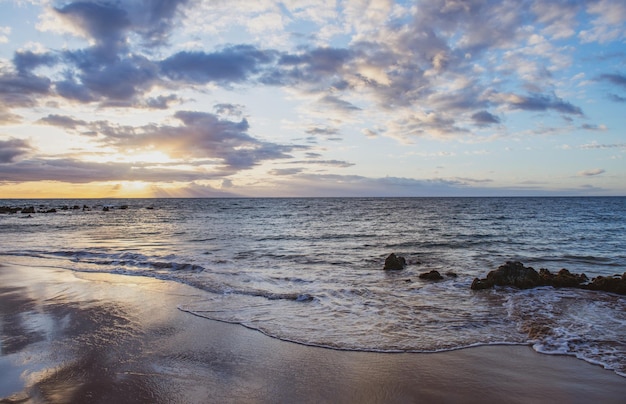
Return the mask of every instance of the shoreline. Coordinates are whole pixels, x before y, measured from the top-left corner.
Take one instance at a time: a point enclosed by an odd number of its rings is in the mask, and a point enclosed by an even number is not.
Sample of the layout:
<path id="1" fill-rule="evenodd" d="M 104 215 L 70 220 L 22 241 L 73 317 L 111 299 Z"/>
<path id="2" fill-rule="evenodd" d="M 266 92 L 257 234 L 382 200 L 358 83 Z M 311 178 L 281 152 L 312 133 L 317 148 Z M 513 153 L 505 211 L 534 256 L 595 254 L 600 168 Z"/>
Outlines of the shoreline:
<path id="1" fill-rule="evenodd" d="M 181 303 L 202 298 L 205 292 L 182 284 L 144 277 L 94 273 L 82 273 L 59 269 L 15 266 L 0 266 L 0 395 L 0 403 L 21 402 L 244 402 L 403 402 L 421 400 L 428 402 L 574 402 L 621 402 L 626 394 L 626 379 L 610 371 L 570 356 L 539 354 L 527 345 L 486 345 L 433 353 L 375 352 L 329 349 L 280 340 L 240 325 L 206 319 L 177 309 Z"/>

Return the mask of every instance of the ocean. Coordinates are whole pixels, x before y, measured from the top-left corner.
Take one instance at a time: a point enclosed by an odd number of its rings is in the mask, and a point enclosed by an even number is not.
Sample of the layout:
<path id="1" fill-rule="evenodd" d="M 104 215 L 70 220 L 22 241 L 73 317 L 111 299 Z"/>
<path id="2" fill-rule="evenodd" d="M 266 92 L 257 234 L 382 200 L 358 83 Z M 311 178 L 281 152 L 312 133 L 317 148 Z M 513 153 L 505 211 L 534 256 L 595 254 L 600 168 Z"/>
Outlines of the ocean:
<path id="1" fill-rule="evenodd" d="M 335 349 L 386 352 L 436 352 L 490 344 L 528 344 L 540 353 L 571 355 L 606 368 L 626 377 L 626 297 L 602 292 L 544 287 L 524 291 L 508 287 L 477 291 L 470 290 L 471 282 L 508 261 L 519 261 L 538 270 L 544 267 L 556 273 L 561 267 L 590 277 L 626 272 L 626 197 L 513 198 L 348 198 L 204 199 L 0 200 L 0 206 L 34 207 L 36 213 L 0 214 L 0 263 L 31 267 L 35 278 L 38 267 L 52 267 L 81 272 L 99 272 L 157 278 L 187 284 L 208 292 L 203 300 L 181 299 L 180 310 L 205 318 L 244 325 L 279 339 Z M 406 258 L 408 266 L 400 271 L 383 271 L 384 260 L 391 252 Z M 441 281 L 421 280 L 419 274 L 433 270 L 446 274 Z"/>

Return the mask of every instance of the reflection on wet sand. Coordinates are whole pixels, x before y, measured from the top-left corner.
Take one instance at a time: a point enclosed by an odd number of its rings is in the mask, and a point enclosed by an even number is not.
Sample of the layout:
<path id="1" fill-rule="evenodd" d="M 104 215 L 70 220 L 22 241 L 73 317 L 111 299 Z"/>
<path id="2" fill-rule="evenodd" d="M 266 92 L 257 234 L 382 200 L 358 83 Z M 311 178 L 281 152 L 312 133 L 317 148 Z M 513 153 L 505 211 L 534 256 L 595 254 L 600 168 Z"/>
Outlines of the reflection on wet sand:
<path id="1" fill-rule="evenodd" d="M 141 297 L 132 293 L 142 291 L 132 284 L 137 281 L 153 288 L 159 284 L 136 279 L 115 291 L 121 299 L 103 299 L 102 291 L 92 287 L 104 281 L 97 275 L 89 277 L 92 282 L 86 282 L 70 273 L 56 271 L 50 274 L 57 279 L 36 279 L 27 286 L 0 286 L 1 355 L 7 363 L 2 372 L 13 382 L 2 386 L 0 397 L 5 396 L 4 402 L 21 401 L 27 398 L 47 402 L 89 402 L 95 400 L 105 402 L 120 402 L 155 401 L 154 386 L 147 376 L 149 369 L 143 370 L 142 355 L 149 351 L 145 346 L 154 335 L 146 326 L 152 326 L 152 321 L 159 321 L 158 315 L 143 319 L 142 314 L 154 314 L 152 309 L 141 310 Z M 8 268 L 1 268 L 4 274 Z M 100 289 L 107 287 L 101 284 Z"/>

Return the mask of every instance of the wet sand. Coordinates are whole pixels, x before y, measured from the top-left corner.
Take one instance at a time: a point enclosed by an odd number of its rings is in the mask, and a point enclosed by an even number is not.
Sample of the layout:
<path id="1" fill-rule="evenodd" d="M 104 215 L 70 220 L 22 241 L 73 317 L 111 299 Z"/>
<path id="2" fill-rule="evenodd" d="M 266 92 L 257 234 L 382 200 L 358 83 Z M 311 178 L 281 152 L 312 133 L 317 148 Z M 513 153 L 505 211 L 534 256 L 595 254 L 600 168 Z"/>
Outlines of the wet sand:
<path id="1" fill-rule="evenodd" d="M 0 402 L 181 403 L 219 402 L 224 403 L 396 403 L 419 402 L 464 403 L 506 402 L 511 403 L 619 403 L 626 397 L 626 378 L 571 357 L 540 355 L 527 346 L 487 346 L 433 354 L 392 354 L 340 351 L 300 345 L 271 338 L 242 326 L 207 320 L 178 310 L 178 305 L 202 298 L 204 292 L 176 283 L 130 276 L 75 273 L 65 270 L 19 266 L 1 266 L 0 274 Z"/>

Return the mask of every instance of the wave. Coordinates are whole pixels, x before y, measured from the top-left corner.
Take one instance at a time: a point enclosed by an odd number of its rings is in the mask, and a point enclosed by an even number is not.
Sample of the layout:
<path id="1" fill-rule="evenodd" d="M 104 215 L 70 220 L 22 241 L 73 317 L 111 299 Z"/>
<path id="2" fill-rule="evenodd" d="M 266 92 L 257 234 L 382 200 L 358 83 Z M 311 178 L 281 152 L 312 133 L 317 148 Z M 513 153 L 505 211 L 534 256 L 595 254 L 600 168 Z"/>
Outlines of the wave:
<path id="1" fill-rule="evenodd" d="M 3 255 L 30 257 L 43 259 L 50 258 L 64 258 L 73 263 L 100 266 L 102 267 L 103 272 L 111 272 L 120 273 L 119 268 L 164 270 L 192 272 L 201 272 L 205 270 L 203 266 L 186 262 L 166 261 L 162 261 L 154 257 L 150 257 L 140 253 L 122 252 L 102 252 L 87 250 L 65 250 L 51 251 L 29 250 L 2 252 Z"/>

